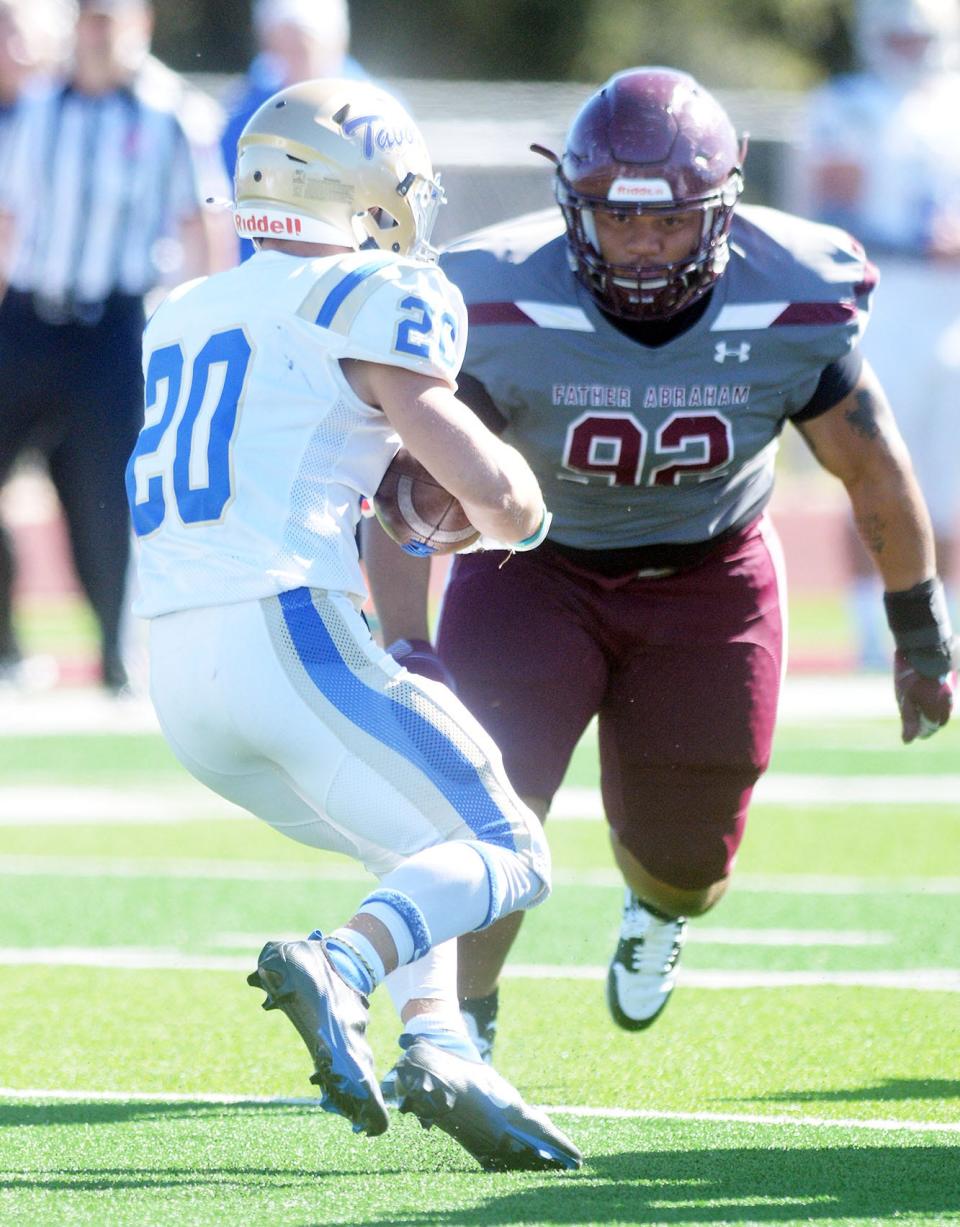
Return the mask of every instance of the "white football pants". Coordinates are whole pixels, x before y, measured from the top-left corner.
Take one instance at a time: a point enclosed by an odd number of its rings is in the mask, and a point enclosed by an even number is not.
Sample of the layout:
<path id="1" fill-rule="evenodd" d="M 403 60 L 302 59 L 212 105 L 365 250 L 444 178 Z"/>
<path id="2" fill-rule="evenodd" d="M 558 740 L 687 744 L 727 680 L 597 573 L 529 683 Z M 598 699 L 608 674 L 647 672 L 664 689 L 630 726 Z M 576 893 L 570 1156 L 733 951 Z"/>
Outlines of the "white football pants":
<path id="1" fill-rule="evenodd" d="M 180 611 L 153 619 L 150 628 L 151 694 L 163 731 L 179 760 L 204 784 L 303 844 L 351 855 L 378 877 L 398 871 L 413 854 L 451 841 L 470 842 L 486 864 L 491 902 L 483 922 L 542 901 L 549 892 L 550 862 L 541 825 L 511 788 L 492 740 L 447 687 L 408 673 L 375 643 L 357 606 L 344 593 L 299 589 L 262 600 Z M 441 890 L 418 900 L 438 940 L 476 925 L 457 927 L 457 916 L 438 913 L 450 907 L 450 892 Z"/>

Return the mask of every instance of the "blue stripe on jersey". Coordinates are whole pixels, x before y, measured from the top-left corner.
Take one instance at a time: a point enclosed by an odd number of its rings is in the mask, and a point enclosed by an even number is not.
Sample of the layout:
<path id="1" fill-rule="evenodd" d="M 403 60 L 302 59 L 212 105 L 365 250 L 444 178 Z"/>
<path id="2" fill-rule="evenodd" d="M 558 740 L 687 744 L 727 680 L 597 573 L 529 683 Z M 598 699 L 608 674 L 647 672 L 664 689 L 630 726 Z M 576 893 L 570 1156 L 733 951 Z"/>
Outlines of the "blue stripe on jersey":
<path id="1" fill-rule="evenodd" d="M 479 839 L 515 852 L 516 846 L 508 820 L 490 796 L 476 767 L 439 727 L 408 706 L 364 684 L 344 661 L 306 587 L 281 593 L 278 599 L 299 661 L 318 690 L 346 719 L 406 759 L 425 774 Z M 430 747 L 431 754 L 424 753 L 424 747 Z"/>
<path id="2" fill-rule="evenodd" d="M 329 327 L 341 305 L 351 292 L 363 281 L 375 272 L 384 267 L 384 261 L 381 259 L 358 267 L 344 277 L 329 293 L 323 303 L 315 320 L 316 324 L 322 327 Z"/>

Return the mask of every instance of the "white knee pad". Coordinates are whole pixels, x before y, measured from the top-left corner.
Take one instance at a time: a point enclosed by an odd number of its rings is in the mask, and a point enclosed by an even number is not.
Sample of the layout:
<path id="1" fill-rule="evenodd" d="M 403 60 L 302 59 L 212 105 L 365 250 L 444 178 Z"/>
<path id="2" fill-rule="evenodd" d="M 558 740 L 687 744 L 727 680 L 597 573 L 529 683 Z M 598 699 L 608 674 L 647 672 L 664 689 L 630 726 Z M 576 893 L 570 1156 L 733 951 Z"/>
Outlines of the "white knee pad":
<path id="1" fill-rule="evenodd" d="M 501 917 L 519 910 L 526 910 L 543 902 L 549 895 L 551 888 L 551 871 L 548 847 L 538 823 L 539 838 L 533 841 L 530 848 L 518 853 L 486 842 L 470 841 L 468 845 L 478 853 L 486 867 L 490 896 L 490 905 L 486 915 L 476 929 L 484 929 Z"/>

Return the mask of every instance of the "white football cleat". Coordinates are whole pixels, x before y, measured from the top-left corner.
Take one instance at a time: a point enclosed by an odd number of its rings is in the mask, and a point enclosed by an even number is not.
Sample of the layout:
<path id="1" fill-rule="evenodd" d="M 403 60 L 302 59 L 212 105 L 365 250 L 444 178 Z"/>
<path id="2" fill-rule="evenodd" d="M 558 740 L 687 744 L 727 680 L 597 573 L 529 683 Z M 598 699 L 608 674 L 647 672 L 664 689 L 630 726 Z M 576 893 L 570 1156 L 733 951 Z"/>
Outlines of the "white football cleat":
<path id="1" fill-rule="evenodd" d="M 641 1030 L 650 1026 L 664 1009 L 675 986 L 679 956 L 685 940 L 687 922 L 685 918 L 661 919 L 647 910 L 628 888 L 626 892 L 618 946 L 609 967 L 607 982 L 607 1003 L 616 1025 L 628 1030 Z"/>

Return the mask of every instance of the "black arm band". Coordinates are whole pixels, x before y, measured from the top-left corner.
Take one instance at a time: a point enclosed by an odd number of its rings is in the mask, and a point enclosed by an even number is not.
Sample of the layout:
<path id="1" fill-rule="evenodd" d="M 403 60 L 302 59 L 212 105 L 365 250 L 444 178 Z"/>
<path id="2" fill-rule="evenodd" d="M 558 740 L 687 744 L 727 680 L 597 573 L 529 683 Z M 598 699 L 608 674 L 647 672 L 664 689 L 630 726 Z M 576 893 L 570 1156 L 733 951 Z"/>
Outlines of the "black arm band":
<path id="1" fill-rule="evenodd" d="M 931 677 L 941 676 L 952 667 L 952 630 L 943 587 L 939 577 L 934 577 L 906 590 L 884 594 L 884 604 L 888 623 L 898 650 L 903 653 L 918 672 Z"/>

